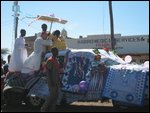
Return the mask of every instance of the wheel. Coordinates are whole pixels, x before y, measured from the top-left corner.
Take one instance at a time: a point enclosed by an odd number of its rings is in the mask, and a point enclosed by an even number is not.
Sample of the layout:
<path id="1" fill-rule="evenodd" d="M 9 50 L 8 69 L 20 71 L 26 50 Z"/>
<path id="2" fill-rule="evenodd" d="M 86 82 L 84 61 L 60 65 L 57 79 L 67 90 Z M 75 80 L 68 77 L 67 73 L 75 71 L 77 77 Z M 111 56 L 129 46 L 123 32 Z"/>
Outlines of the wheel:
<path id="1" fill-rule="evenodd" d="M 20 88 L 16 87 L 18 88 L 14 87 L 9 87 L 5 89 L 4 90 L 4 101 L 6 104 L 7 105 L 21 105 L 24 97 L 25 96 L 24 91 L 24 89 Z"/>
<path id="2" fill-rule="evenodd" d="M 29 98 L 28 96 L 29 102 L 28 104 L 33 107 L 41 107 L 43 105 L 44 101 L 44 100 L 34 95 L 31 95 Z"/>

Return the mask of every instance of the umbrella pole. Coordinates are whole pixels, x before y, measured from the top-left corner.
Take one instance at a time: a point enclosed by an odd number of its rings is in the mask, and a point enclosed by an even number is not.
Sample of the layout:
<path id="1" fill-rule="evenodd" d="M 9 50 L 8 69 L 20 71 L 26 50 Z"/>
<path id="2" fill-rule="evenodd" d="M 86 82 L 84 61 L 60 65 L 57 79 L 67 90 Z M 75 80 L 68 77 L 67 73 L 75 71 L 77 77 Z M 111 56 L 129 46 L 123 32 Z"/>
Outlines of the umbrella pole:
<path id="1" fill-rule="evenodd" d="M 51 22 L 50 29 L 50 34 L 51 32 L 53 22 Z"/>

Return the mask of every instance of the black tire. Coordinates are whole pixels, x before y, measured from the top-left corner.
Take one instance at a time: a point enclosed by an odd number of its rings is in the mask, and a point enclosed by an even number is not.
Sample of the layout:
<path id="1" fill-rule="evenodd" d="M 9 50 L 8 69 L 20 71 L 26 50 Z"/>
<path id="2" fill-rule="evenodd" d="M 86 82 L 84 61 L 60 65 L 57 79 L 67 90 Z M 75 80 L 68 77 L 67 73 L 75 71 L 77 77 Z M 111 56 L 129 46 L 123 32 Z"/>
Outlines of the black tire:
<path id="1" fill-rule="evenodd" d="M 6 104 L 7 105 L 21 105 L 23 101 L 23 99 L 24 99 L 26 95 L 25 94 L 25 89 L 17 87 L 10 87 L 5 89 L 4 90 L 4 101 Z"/>
<path id="2" fill-rule="evenodd" d="M 26 104 L 31 107 L 35 108 L 39 108 L 43 105 L 44 101 L 44 100 L 36 96 L 31 96 L 27 98 Z"/>

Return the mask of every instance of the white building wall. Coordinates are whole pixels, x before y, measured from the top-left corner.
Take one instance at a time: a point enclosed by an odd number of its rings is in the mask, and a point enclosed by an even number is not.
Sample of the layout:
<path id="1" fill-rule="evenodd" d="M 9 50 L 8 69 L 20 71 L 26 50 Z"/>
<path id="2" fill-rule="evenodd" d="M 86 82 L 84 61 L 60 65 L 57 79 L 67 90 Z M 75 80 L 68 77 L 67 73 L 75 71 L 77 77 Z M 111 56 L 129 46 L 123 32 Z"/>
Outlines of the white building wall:
<path id="1" fill-rule="evenodd" d="M 125 36 L 121 36 L 121 34 L 115 34 L 114 36 L 116 40 L 116 44 L 115 49 L 118 54 L 149 54 L 149 35 L 141 35 Z M 66 40 L 68 47 L 68 48 L 81 49 L 81 48 L 83 49 L 100 48 L 105 48 L 103 47 L 111 48 L 111 44 L 110 35 L 90 35 L 88 36 L 86 37 L 88 38 L 72 39 L 66 39 Z"/>

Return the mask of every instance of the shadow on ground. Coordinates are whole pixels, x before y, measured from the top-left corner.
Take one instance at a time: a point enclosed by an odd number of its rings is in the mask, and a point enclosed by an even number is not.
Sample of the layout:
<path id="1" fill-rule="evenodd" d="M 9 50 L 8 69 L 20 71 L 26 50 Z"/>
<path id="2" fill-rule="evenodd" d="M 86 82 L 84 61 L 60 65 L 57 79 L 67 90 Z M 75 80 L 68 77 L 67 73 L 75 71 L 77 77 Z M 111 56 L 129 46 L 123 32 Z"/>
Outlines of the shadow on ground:
<path id="1" fill-rule="evenodd" d="M 144 107 L 127 108 L 115 108 L 111 106 L 83 106 L 79 105 L 81 106 L 75 105 L 69 105 L 61 106 L 63 105 L 59 105 L 56 107 L 57 111 L 55 112 L 149 112 L 149 108 L 148 106 Z M 32 108 L 25 105 L 20 105 L 16 106 L 4 106 L 1 108 L 1 112 L 40 112 L 40 108 Z"/>

